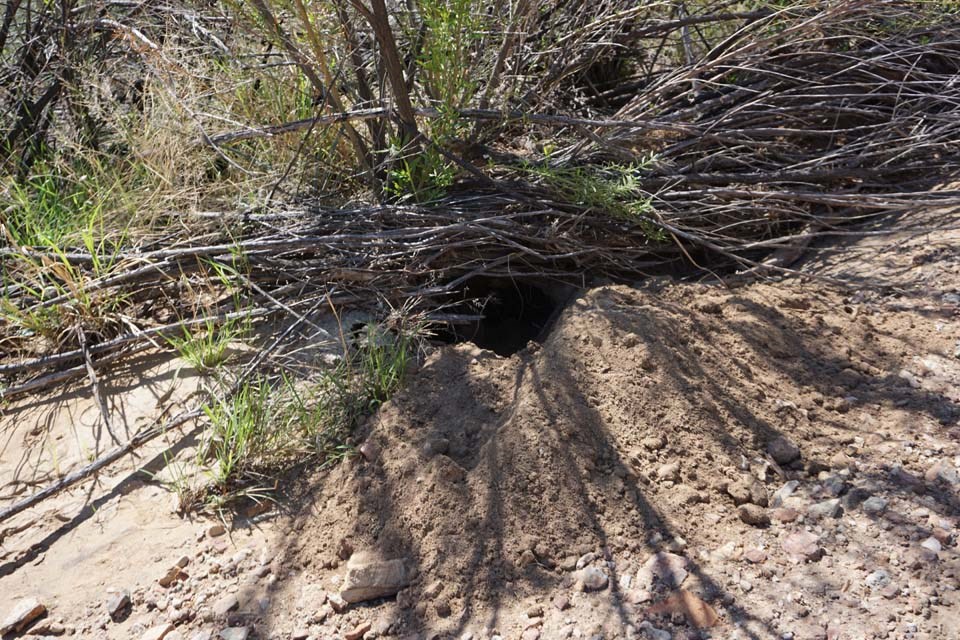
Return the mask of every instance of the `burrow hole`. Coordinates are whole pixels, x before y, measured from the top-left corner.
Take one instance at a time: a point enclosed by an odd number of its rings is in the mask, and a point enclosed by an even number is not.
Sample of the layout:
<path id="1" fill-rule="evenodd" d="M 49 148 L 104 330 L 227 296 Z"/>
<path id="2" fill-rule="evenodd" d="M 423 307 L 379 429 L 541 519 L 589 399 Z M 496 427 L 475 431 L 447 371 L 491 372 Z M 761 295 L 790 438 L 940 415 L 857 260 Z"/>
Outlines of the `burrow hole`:
<path id="1" fill-rule="evenodd" d="M 549 283 L 484 277 L 471 280 L 460 293 L 455 301 L 443 311 L 442 316 L 447 321 L 435 332 L 437 341 L 448 343 L 470 342 L 481 348 L 490 350 L 502 356 L 508 356 L 521 350 L 530 342 L 540 342 L 544 339 L 557 312 L 569 295 L 571 287 Z"/>

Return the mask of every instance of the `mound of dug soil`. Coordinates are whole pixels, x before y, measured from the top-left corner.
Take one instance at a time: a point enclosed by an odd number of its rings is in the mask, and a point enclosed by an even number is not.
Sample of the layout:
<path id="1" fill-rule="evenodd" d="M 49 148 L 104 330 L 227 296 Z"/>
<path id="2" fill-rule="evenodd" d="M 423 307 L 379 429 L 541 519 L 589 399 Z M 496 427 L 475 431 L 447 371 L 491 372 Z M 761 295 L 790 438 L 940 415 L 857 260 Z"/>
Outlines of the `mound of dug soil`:
<path id="1" fill-rule="evenodd" d="M 830 291 L 809 294 L 810 286 L 759 285 L 733 290 L 657 283 L 643 288 L 608 286 L 585 292 L 562 315 L 548 338 L 505 360 L 466 344 L 442 349 L 429 360 L 410 385 L 372 420 L 358 460 L 322 478 L 324 498 L 294 525 L 287 562 L 307 582 L 350 576 L 352 553 L 402 561 L 409 572 L 399 596 L 330 616 L 313 631 L 318 638 L 370 622 L 374 633 L 412 633 L 411 637 L 675 637 L 947 637 L 958 624 L 957 559 L 955 546 L 960 361 L 953 357 L 957 334 L 954 315 L 923 319 L 849 301 Z M 305 586 L 291 579 L 279 601 L 295 601 Z M 277 621 L 295 614 L 276 610 Z M 916 354 L 916 368 L 903 367 Z"/>
<path id="2" fill-rule="evenodd" d="M 738 638 L 779 639 L 956 638 L 960 622 L 957 540 L 960 474 L 960 237 L 951 230 L 935 235 L 865 236 L 809 260 L 804 271 L 848 280 L 843 287 L 796 279 L 734 288 L 651 280 L 640 286 L 603 286 L 582 292 L 566 306 L 545 338 L 506 358 L 466 343 L 438 348 L 398 394 L 358 433 L 359 455 L 324 471 L 303 475 L 301 488 L 272 515 L 256 509 L 224 527 L 181 520 L 166 512 L 162 485 L 139 477 L 95 501 L 95 516 L 73 520 L 37 543 L 29 525 L 0 533 L 2 544 L 32 544 L 30 553 L 0 566 L 0 612 L 30 609 L 38 597 L 49 613 L 38 622 L 13 621 L 11 628 L 101 638 L 304 638 L 646 639 Z"/>

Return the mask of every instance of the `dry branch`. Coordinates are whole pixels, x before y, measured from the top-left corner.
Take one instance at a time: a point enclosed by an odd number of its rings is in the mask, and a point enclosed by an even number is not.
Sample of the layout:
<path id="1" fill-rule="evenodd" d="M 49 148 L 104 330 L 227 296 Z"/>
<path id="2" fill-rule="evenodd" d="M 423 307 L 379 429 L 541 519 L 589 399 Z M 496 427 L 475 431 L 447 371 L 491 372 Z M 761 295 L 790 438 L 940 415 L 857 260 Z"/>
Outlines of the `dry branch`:
<path id="1" fill-rule="evenodd" d="M 336 286 L 341 300 L 401 302 L 416 297 L 427 310 L 444 305 L 471 277 L 548 278 L 578 283 L 597 276 L 634 280 L 651 271 L 709 261 L 715 269 L 762 271 L 788 267 L 787 261 L 767 260 L 770 251 L 803 245 L 870 217 L 934 206 L 956 221 L 960 191 L 932 189 L 960 173 L 960 26 L 955 19 L 900 28 L 910 11 L 896 4 L 867 0 L 804 6 L 797 10 L 734 13 L 717 6 L 709 13 L 669 19 L 648 16 L 631 2 L 604 16 L 568 16 L 556 6 L 534 16 L 524 42 L 538 41 L 559 22 L 571 19 L 562 51 L 532 53 L 516 42 L 505 68 L 543 71 L 530 100 L 498 109 L 459 109 L 461 120 L 486 123 L 499 133 L 536 138 L 546 129 L 557 149 L 548 159 L 529 152 L 521 162 L 513 152 L 498 154 L 500 165 L 475 164 L 440 146 L 441 153 L 455 160 L 465 178 L 444 198 L 431 203 L 367 205 L 342 208 L 312 206 L 243 216 L 244 238 L 122 250 L 111 256 L 124 270 L 101 278 L 93 273 L 94 255 L 68 250 L 65 258 L 85 277 L 84 293 L 136 290 L 144 298 L 205 260 L 229 260 L 240 252 L 249 268 L 236 282 L 253 303 L 299 315 L 301 300 Z M 651 51 L 657 62 L 638 75 L 616 108 L 583 108 L 584 101 L 558 101 L 561 91 L 610 51 L 631 47 Z M 409 119 L 381 101 L 377 108 L 350 110 L 284 124 L 210 135 L 209 143 L 223 145 L 349 122 Z M 648 206 L 614 212 L 558 185 L 569 174 L 596 186 L 628 176 L 634 185 L 627 196 Z M 84 350 L 70 349 L 59 355 L 0 366 L 0 375 L 18 376 L 28 371 L 53 370 L 46 380 L 74 378 L 57 368 L 76 365 Z M 25 311 L 69 303 L 71 295 L 35 295 L 24 289 L 10 291 L 9 298 Z M 170 326 L 89 345 L 89 355 L 98 357 L 165 333 Z M 666 63 L 660 51 L 685 42 L 690 61 Z M 708 25 L 722 35 L 703 47 L 692 31 Z M 441 117 L 440 110 L 422 106 L 411 117 L 423 121 Z M 46 384 L 29 381 L 1 392 L 6 395 Z M 377 16 L 358 0 L 354 10 L 374 22 Z M 592 93 L 591 105 L 602 104 L 603 87 Z M 0 259 L 18 253 L 0 248 Z"/>

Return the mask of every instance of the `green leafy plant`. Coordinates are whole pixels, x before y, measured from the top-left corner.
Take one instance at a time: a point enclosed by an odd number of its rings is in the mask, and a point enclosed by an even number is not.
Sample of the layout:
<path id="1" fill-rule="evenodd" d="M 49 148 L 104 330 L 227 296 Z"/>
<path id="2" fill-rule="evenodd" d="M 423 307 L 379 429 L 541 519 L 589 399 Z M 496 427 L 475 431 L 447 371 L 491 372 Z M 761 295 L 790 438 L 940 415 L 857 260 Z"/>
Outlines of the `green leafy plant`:
<path id="1" fill-rule="evenodd" d="M 523 172 L 537 177 L 551 190 L 560 201 L 576 205 L 589 212 L 610 215 L 642 226 L 649 240 L 664 243 L 667 239 L 664 232 L 650 220 L 653 212 L 650 196 L 642 190 L 642 175 L 656 160 L 651 156 L 643 160 L 629 165 L 613 164 L 566 167 L 543 164 L 537 165 L 529 163 L 520 168 Z"/>

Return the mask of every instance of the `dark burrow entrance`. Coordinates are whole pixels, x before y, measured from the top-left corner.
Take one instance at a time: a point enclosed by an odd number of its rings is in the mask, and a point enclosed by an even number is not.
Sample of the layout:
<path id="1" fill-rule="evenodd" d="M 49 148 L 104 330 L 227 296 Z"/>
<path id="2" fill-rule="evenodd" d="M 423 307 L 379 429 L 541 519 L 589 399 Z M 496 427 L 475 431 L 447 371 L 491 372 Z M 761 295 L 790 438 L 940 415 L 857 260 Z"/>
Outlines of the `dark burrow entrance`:
<path id="1" fill-rule="evenodd" d="M 458 300 L 444 310 L 440 316 L 447 320 L 435 332 L 437 340 L 447 343 L 470 342 L 481 348 L 490 350 L 502 356 L 508 356 L 524 348 L 530 341 L 539 342 L 543 340 L 558 311 L 569 297 L 572 287 L 550 283 L 493 278 L 478 278 L 470 281 L 458 296 Z"/>

